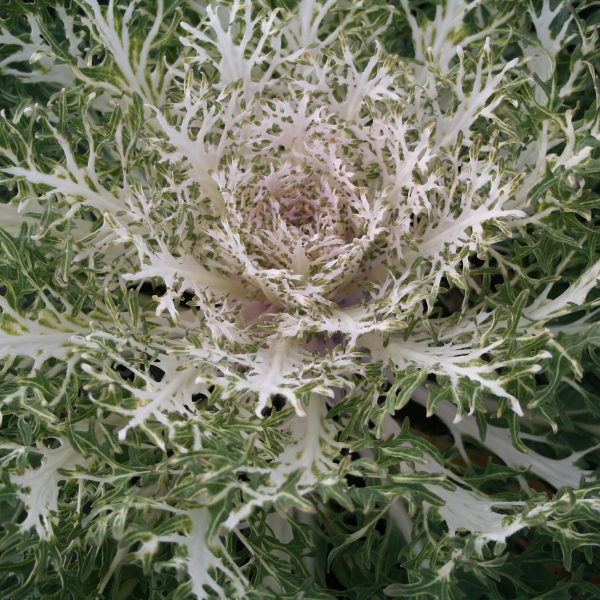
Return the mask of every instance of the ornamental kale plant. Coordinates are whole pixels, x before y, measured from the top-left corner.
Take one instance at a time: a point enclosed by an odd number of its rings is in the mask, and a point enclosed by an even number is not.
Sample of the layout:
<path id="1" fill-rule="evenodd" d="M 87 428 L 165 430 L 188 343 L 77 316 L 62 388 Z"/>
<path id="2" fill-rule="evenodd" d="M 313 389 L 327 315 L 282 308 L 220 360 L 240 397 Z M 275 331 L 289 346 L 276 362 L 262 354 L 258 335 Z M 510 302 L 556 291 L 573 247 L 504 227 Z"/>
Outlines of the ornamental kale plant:
<path id="1" fill-rule="evenodd" d="M 317 1 L 155 0 L 149 2 L 9 0 L 1 6 L 0 241 L 0 412 L 0 597 L 4 599 L 384 599 L 599 599 L 600 567 L 600 391 L 598 175 L 600 171 L 599 12 L 595 2 L 484 0 Z"/>

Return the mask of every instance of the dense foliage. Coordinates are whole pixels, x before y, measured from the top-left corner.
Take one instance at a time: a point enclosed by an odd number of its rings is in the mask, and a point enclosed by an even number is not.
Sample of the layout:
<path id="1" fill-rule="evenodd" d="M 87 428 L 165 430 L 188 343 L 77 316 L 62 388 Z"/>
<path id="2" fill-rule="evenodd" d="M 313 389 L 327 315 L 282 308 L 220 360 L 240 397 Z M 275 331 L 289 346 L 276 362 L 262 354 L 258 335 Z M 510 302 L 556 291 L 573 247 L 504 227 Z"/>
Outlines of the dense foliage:
<path id="1" fill-rule="evenodd" d="M 0 166 L 2 189 L 0 209 L 0 597 L 9 599 L 382 599 L 387 597 L 485 600 L 600 598 L 600 480 L 600 383 L 598 177 L 600 170 L 599 11 L 595 2 L 483 0 L 246 1 L 158 0 L 150 2 L 7 0 L 0 6 Z"/>

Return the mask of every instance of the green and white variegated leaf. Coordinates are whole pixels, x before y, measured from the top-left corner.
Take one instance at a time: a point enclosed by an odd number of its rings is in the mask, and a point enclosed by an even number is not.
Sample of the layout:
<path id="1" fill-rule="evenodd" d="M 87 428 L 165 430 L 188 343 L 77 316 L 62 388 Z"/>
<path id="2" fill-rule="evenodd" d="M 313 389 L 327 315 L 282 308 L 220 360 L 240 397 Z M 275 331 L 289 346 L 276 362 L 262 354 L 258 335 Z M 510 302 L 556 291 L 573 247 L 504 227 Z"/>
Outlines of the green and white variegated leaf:
<path id="1" fill-rule="evenodd" d="M 600 425 L 598 303 L 598 182 L 600 142 L 597 9 L 593 2 L 458 0 L 422 1 L 242 0 L 127 2 L 15 0 L 0 7 L 0 372 L 0 587 L 7 598 L 242 599 L 519 598 L 593 598 L 598 581 Z"/>

